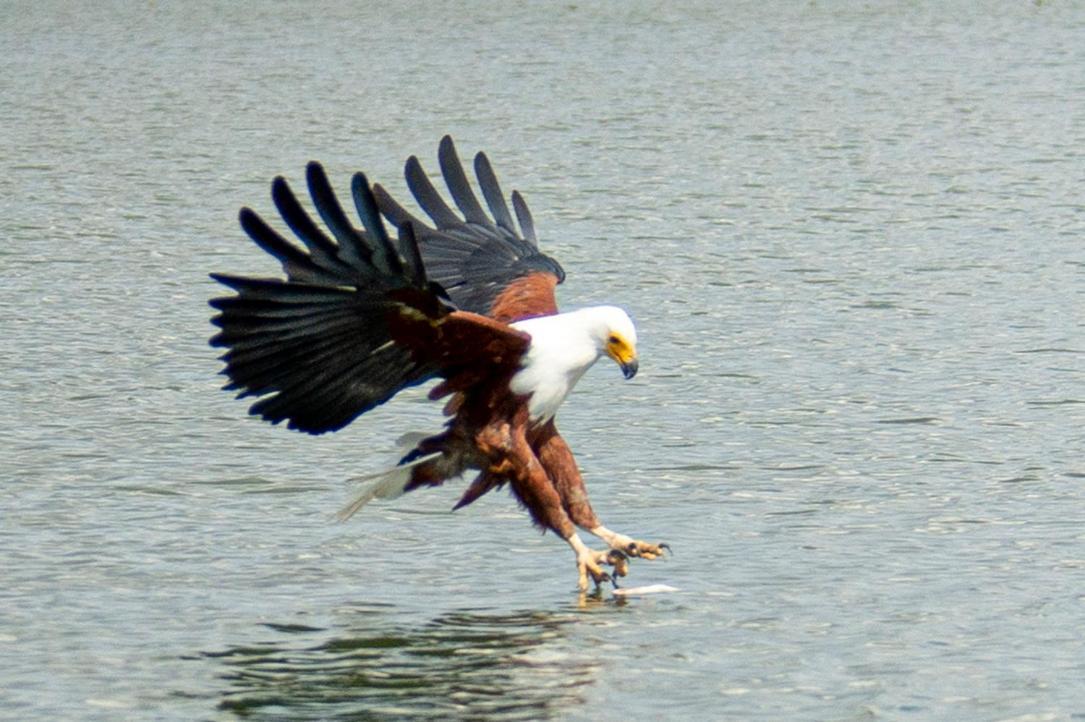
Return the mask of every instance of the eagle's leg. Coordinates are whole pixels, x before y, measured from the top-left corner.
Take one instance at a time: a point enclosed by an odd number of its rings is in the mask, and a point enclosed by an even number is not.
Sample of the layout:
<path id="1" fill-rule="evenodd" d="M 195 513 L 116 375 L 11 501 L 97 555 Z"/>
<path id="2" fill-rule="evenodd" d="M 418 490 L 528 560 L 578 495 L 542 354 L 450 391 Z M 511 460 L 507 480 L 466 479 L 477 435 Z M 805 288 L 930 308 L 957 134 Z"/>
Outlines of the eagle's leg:
<path id="1" fill-rule="evenodd" d="M 607 565 L 612 566 L 615 577 L 626 576 L 627 563 L 624 555 L 614 550 L 596 551 L 587 547 L 576 532 L 575 527 L 562 506 L 560 496 L 533 455 L 523 469 L 529 473 L 525 476 L 518 475 L 512 476 L 511 487 L 532 516 L 538 526 L 553 530 L 572 547 L 576 558 L 578 574 L 578 589 L 585 592 L 589 586 L 589 578 L 597 586 L 604 582 L 612 580 L 612 576 L 602 568 Z"/>
<path id="2" fill-rule="evenodd" d="M 613 551 L 595 551 L 586 546 L 580 538 L 562 502 L 562 497 L 528 442 L 524 433 L 503 423 L 499 428 L 489 427 L 479 434 L 480 447 L 493 459 L 499 459 L 493 466 L 509 479 L 513 491 L 539 527 L 552 530 L 568 543 L 576 556 L 578 575 L 578 588 L 583 592 L 589 588 L 589 577 L 597 586 L 613 578 L 602 567 L 612 565 L 616 576 L 623 576 L 627 570 L 624 556 Z"/>
<path id="3" fill-rule="evenodd" d="M 563 507 L 577 526 L 587 530 L 607 543 L 611 550 L 625 556 L 651 560 L 661 557 L 668 546 L 662 543 L 656 544 L 645 542 L 614 532 L 601 524 L 590 504 L 586 489 L 571 451 L 551 421 L 540 430 L 535 446 L 537 455 L 561 495 Z M 623 558 L 620 569 L 615 565 L 615 576 L 624 576 L 627 565 Z"/>

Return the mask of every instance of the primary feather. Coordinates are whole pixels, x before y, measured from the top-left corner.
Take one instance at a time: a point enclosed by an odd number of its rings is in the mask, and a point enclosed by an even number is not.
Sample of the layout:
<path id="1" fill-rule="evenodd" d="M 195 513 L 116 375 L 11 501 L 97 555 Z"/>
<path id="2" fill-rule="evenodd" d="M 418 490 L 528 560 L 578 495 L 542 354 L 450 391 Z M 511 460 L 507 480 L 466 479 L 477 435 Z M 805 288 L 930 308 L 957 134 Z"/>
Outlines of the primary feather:
<path id="1" fill-rule="evenodd" d="M 513 221 L 500 186 L 487 157 L 480 152 L 475 158 L 476 177 L 493 218 L 487 216 L 472 188 L 451 138 L 445 135 L 439 147 L 439 163 L 445 183 L 462 217 L 443 199 L 430 180 L 418 159 L 413 156 L 405 164 L 405 177 L 410 191 L 433 225 L 428 225 L 407 210 L 379 184 L 374 186 L 374 196 L 382 213 L 394 225 L 409 223 L 415 228 L 418 238 L 418 248 L 430 279 L 440 284 L 458 308 L 507 321 L 557 312 L 552 287 L 564 280 L 565 272 L 555 259 L 538 251 L 532 217 L 522 197 L 515 191 L 511 197 L 520 229 Z M 500 297 L 519 281 L 535 275 L 545 276 L 553 280 L 548 286 L 533 285 L 537 289 L 545 289 L 527 305 L 520 304 L 518 313 L 510 315 L 494 308 Z"/>

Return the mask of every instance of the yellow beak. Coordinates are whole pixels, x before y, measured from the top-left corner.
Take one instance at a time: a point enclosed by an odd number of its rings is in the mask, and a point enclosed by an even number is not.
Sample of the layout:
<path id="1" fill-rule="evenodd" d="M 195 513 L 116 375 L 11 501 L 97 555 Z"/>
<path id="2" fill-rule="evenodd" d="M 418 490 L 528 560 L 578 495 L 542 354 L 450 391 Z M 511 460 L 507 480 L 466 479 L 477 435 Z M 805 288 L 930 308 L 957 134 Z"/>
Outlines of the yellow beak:
<path id="1" fill-rule="evenodd" d="M 630 379 L 634 377 L 638 371 L 639 365 L 635 349 L 623 339 L 617 336 L 613 336 L 608 343 L 606 349 L 607 354 L 619 365 L 625 378 Z"/>

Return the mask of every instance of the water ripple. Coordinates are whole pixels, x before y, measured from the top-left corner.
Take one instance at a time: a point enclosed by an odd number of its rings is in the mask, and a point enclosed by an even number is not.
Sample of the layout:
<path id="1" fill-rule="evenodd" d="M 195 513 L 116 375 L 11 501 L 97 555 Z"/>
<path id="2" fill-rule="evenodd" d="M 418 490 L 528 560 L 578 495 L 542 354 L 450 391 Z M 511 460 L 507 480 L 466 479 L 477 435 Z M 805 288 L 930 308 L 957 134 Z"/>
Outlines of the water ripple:
<path id="1" fill-rule="evenodd" d="M 561 715 L 565 708 L 583 703 L 600 665 L 589 659 L 548 651 L 551 642 L 561 638 L 571 617 L 537 612 L 493 613 L 458 612 L 443 614 L 426 623 L 414 625 L 395 624 L 369 614 L 353 628 L 334 630 L 336 635 L 322 640 L 326 630 L 295 624 L 268 624 L 279 635 L 275 644 L 254 643 L 201 654 L 219 665 L 224 688 L 219 707 L 249 719 L 286 718 L 297 720 L 336 719 L 439 719 L 475 717 L 497 720 L 545 719 Z"/>

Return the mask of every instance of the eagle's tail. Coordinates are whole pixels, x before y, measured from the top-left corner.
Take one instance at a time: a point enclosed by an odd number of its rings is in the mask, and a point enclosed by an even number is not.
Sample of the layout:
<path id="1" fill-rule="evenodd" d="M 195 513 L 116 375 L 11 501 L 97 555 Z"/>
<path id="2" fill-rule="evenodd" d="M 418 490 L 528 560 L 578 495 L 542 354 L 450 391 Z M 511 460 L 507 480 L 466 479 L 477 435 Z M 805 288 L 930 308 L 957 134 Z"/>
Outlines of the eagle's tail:
<path id="1" fill-rule="evenodd" d="M 415 468 L 438 457 L 439 453 L 425 455 L 384 471 L 355 478 L 351 481 L 361 481 L 363 484 L 348 503 L 338 511 L 336 516 L 338 521 L 346 521 L 372 500 L 377 499 L 385 500 L 397 498 L 403 494 L 411 483 Z"/>
<path id="2" fill-rule="evenodd" d="M 405 493 L 424 486 L 439 486 L 448 480 L 462 477 L 466 472 L 484 467 L 482 461 L 453 429 L 437 435 L 407 434 L 399 438 L 397 446 L 407 451 L 396 467 L 380 472 L 351 479 L 364 482 L 347 505 L 337 513 L 338 521 L 345 521 L 374 499 L 394 499 Z M 453 510 L 460 509 L 491 489 L 502 484 L 503 480 L 487 471 L 481 471 Z"/>

